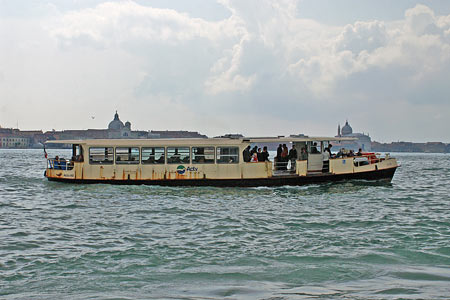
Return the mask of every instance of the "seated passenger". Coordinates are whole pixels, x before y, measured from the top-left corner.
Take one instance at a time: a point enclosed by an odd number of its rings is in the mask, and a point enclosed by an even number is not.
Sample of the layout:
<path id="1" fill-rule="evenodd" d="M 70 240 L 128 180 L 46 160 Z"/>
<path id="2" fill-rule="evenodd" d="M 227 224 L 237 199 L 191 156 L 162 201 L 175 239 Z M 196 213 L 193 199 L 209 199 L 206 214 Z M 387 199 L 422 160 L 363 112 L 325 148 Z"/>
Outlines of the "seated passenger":
<path id="1" fill-rule="evenodd" d="M 205 163 L 205 157 L 203 156 L 196 156 L 195 161 L 197 163 Z"/>
<path id="2" fill-rule="evenodd" d="M 60 167 L 59 156 L 55 156 L 55 157 L 53 161 L 53 165 L 54 169 L 60 169 Z"/>
<path id="3" fill-rule="evenodd" d="M 257 153 L 253 153 L 251 160 L 251 162 L 258 162 L 258 158 Z"/>
<path id="4" fill-rule="evenodd" d="M 362 156 L 363 155 L 362 150 L 360 147 L 358 151 L 356 154 L 356 156 Z"/>
<path id="5" fill-rule="evenodd" d="M 174 155 L 171 156 L 170 161 L 172 163 L 177 163 L 181 162 L 180 154 L 178 153 L 178 149 L 175 149 L 175 151 Z"/>
<path id="6" fill-rule="evenodd" d="M 66 169 L 67 162 L 66 159 L 62 158 L 61 157 L 59 164 L 61 169 L 64 169 L 62 170 Z"/>
<path id="7" fill-rule="evenodd" d="M 160 164 L 163 164 L 165 162 L 165 158 L 164 155 L 161 155 L 161 156 L 156 162 Z"/>

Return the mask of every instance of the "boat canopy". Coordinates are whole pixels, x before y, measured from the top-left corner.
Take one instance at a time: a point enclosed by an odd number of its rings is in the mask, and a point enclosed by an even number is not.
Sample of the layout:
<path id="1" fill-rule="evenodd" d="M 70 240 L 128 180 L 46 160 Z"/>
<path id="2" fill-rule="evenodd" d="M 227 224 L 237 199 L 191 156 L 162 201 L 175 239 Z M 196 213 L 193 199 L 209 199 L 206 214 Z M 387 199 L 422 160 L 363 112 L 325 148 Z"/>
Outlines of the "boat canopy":
<path id="1" fill-rule="evenodd" d="M 290 137 L 279 136 L 281 137 L 251 137 L 229 138 L 185 138 L 163 139 L 98 139 L 76 140 L 54 140 L 44 142 L 47 144 L 79 144 L 93 146 L 103 146 L 107 145 L 122 146 L 137 145 L 135 146 L 158 145 L 204 145 L 236 145 L 242 143 L 280 143 L 303 142 L 318 142 L 325 141 L 329 142 L 334 141 L 353 141 L 357 138 L 347 137 L 309 137 L 305 136 L 297 137 L 298 136 Z"/>

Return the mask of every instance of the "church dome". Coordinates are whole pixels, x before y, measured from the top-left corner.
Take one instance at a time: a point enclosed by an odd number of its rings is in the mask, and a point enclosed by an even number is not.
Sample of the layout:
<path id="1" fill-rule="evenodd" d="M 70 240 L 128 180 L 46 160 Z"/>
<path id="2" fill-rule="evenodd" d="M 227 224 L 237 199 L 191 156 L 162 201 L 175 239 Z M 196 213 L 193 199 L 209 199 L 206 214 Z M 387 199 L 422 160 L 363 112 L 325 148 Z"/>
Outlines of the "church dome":
<path id="1" fill-rule="evenodd" d="M 120 119 L 119 120 L 119 116 L 117 112 L 117 110 L 114 116 L 114 120 L 113 120 L 109 123 L 108 128 L 110 130 L 121 130 L 124 126 L 124 125 Z"/>
<path id="2" fill-rule="evenodd" d="M 353 133 L 352 127 L 348 124 L 348 122 L 347 120 L 345 124 L 342 128 L 342 135 L 349 135 Z"/>

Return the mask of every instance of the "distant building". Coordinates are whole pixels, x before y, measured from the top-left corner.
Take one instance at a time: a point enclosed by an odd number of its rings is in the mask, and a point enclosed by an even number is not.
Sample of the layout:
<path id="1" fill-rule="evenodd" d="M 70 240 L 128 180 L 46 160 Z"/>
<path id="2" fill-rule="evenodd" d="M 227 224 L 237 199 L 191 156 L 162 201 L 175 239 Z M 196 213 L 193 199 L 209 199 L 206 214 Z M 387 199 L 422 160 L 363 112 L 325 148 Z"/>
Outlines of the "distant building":
<path id="1" fill-rule="evenodd" d="M 433 142 L 421 143 L 405 142 L 401 142 L 383 143 L 376 142 L 372 142 L 372 148 L 374 151 L 385 152 L 411 152 L 432 153 L 450 153 L 450 144 L 446 144 L 441 142 Z"/>
<path id="2" fill-rule="evenodd" d="M 98 129 L 76 130 L 69 130 L 57 131 L 45 132 L 49 135 L 49 139 L 61 140 L 82 139 L 119 139 L 124 138 L 133 139 L 137 139 L 158 138 L 158 136 L 151 134 L 147 131 L 131 131 L 131 123 L 127 121 L 124 125 L 120 119 L 118 114 L 116 110 L 114 118 L 109 124 L 107 129 Z"/>
<path id="3" fill-rule="evenodd" d="M 43 143 L 48 140 L 72 140 L 95 139 L 144 139 L 167 138 L 206 138 L 208 137 L 197 132 L 185 131 L 142 131 L 132 130 L 130 121 L 123 123 L 120 119 L 116 110 L 113 120 L 108 124 L 108 128 L 104 129 L 70 130 L 66 130 L 58 131 L 54 130 L 43 133 L 41 130 L 27 131 L 22 131 L 18 129 L 0 127 L 0 148 L 41 148 Z"/>
<path id="4" fill-rule="evenodd" d="M 370 136 L 363 133 L 353 133 L 353 130 L 347 120 L 345 124 L 341 130 L 340 125 L 339 123 L 338 128 L 338 133 L 337 137 L 352 137 L 358 139 L 352 142 L 341 142 L 340 144 L 336 144 L 336 146 L 343 147 L 347 149 L 351 149 L 356 151 L 360 148 L 364 151 L 369 152 L 372 150 L 371 147 L 371 140 Z"/>
<path id="5" fill-rule="evenodd" d="M 160 136 L 158 137 L 161 138 L 206 138 L 208 137 L 197 132 L 185 131 L 167 131 L 169 130 L 163 131 L 155 131 L 153 130 L 149 133 Z"/>
<path id="6" fill-rule="evenodd" d="M 33 145 L 35 141 L 34 136 L 29 134 L 31 132 L 25 131 L 22 136 L 20 129 L 6 128 L 0 128 L 0 148 L 28 148 Z M 36 133 L 42 135 L 42 131 L 36 131 Z"/>
<path id="7" fill-rule="evenodd" d="M 30 145 L 30 139 L 25 137 L 13 136 L 9 136 L 5 137 L 0 137 L 0 148 L 28 148 Z"/>

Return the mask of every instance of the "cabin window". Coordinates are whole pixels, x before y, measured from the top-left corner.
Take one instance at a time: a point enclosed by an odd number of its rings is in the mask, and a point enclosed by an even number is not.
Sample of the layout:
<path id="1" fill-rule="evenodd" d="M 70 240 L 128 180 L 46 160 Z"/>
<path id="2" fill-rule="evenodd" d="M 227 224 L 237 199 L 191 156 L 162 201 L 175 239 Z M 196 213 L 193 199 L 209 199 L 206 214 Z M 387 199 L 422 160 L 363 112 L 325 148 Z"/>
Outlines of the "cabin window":
<path id="1" fill-rule="evenodd" d="M 116 147 L 116 164 L 138 164 L 139 162 L 139 148 L 137 147 Z"/>
<path id="2" fill-rule="evenodd" d="M 215 150 L 214 147 L 192 147 L 192 163 L 214 163 L 214 154 Z"/>
<path id="3" fill-rule="evenodd" d="M 90 164 L 113 164 L 114 156 L 114 152 L 113 147 L 91 147 L 89 150 L 89 160 Z"/>
<path id="4" fill-rule="evenodd" d="M 167 161 L 169 164 L 184 163 L 189 163 L 190 161 L 190 151 L 189 147 L 167 147 Z"/>
<path id="5" fill-rule="evenodd" d="M 145 164 L 164 164 L 165 162 L 165 148 L 163 147 L 153 147 L 149 148 L 142 148 L 142 163 Z"/>
<path id="6" fill-rule="evenodd" d="M 73 144 L 72 149 L 72 159 L 70 159 L 74 162 L 82 162 L 84 161 L 82 148 L 81 145 L 77 144 Z"/>
<path id="7" fill-rule="evenodd" d="M 239 161 L 239 148 L 237 147 L 217 147 L 217 163 L 224 163 L 222 164 L 229 163 L 238 163 Z"/>

